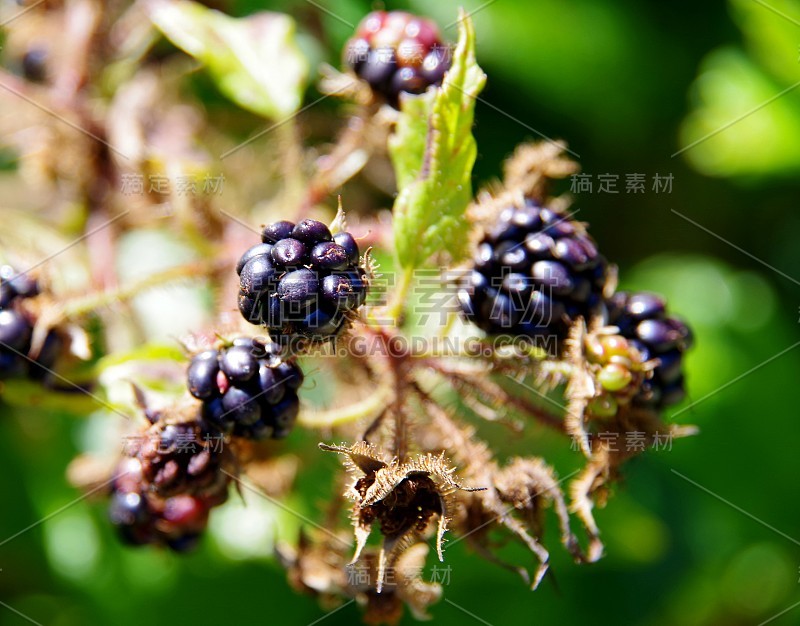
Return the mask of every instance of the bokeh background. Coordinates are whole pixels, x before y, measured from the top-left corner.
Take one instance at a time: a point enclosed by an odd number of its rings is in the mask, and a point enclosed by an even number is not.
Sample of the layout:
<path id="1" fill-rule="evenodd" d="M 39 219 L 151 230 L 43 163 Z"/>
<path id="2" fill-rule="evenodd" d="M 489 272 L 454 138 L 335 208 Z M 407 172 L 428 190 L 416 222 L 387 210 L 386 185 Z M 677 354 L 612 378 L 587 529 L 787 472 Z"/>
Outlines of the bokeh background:
<path id="1" fill-rule="evenodd" d="M 576 566 L 552 540 L 553 573 L 537 592 L 529 592 L 515 575 L 478 559 L 462 542 L 446 554 L 451 579 L 432 615 L 440 624 L 550 624 L 713 625 L 800 624 L 800 509 L 798 497 L 800 423 L 796 393 L 800 368 L 800 256 L 800 180 L 800 2 L 784 0 L 678 1 L 662 3 L 639 0 L 424 1 L 387 3 L 387 7 L 429 14 L 443 25 L 453 23 L 459 3 L 475 11 L 479 61 L 490 78 L 477 109 L 478 162 L 475 171 L 476 185 L 493 179 L 517 143 L 546 136 L 566 139 L 595 189 L 575 194 L 575 205 L 608 256 L 619 264 L 622 287 L 661 291 L 694 328 L 698 342 L 688 358 L 689 400 L 673 411 L 675 422 L 698 424 L 700 435 L 631 462 L 607 509 L 596 512 L 608 555 L 597 565 Z M 66 481 L 63 468 L 98 435 L 96 426 L 53 410 L 0 406 L 0 599 L 42 624 L 272 624 L 308 626 L 327 614 L 314 600 L 294 594 L 270 554 L 277 522 L 283 533 L 296 532 L 298 522 L 265 501 L 233 502 L 213 514 L 212 531 L 197 553 L 187 556 L 121 547 L 111 534 L 101 503 L 72 501 L 79 495 Z M 265 9 L 288 12 L 298 20 L 307 51 L 317 60 L 335 63 L 351 28 L 374 5 L 354 0 L 233 1 L 227 10 L 238 16 Z M 292 506 L 313 517 L 323 492 L 317 482 L 336 465 L 326 459 L 303 472 Z M 358 609 L 353 604 L 323 619 L 325 625 L 358 623 Z M 201 80 L 193 87 L 216 107 L 231 107 Z M 24 624 L 26 620 L 0 605 L 0 624 Z M 627 193 L 626 179 L 643 173 L 645 191 Z M 601 175 L 617 176 L 617 194 L 599 190 Z M 12 155 L 3 155 L 4 178 L 13 176 L 16 165 Z M 655 175 L 671 179 L 671 190 L 653 190 Z M 298 435 L 293 446 L 315 445 L 315 435 Z M 531 557 L 511 545 L 508 556 L 524 563 Z M 341 20 L 315 7 L 323 4 Z M 501 441 L 504 430 L 488 434 Z M 312 87 L 306 101 L 319 97 Z"/>

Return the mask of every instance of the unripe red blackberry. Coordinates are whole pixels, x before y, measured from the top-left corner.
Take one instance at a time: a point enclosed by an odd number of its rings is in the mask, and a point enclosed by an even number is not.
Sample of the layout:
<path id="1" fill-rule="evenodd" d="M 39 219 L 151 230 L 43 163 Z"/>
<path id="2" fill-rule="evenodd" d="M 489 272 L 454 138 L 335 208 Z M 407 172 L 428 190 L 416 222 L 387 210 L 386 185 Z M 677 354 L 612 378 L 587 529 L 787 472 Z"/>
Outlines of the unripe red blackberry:
<path id="1" fill-rule="evenodd" d="M 193 549 L 207 525 L 209 513 L 212 504 L 197 496 L 179 495 L 164 499 L 142 490 L 127 491 L 114 489 L 109 508 L 109 517 L 124 542 L 136 546 L 149 544 L 164 545 L 177 552 L 183 552 Z"/>
<path id="2" fill-rule="evenodd" d="M 458 298 L 464 315 L 488 334 L 522 336 L 538 340 L 556 338 L 558 345 L 546 344 L 551 351 L 557 352 L 571 325 L 579 316 L 587 320 L 604 311 L 603 292 L 606 283 L 608 265 L 582 224 L 555 210 L 539 206 L 535 201 L 527 199 L 522 207 L 511 206 L 502 211 L 498 221 L 480 242 L 472 269 L 459 285 Z"/>
<path id="3" fill-rule="evenodd" d="M 347 320 L 364 301 L 367 291 L 366 278 L 359 265 L 359 247 L 350 233 L 342 232 L 332 235 L 323 223 L 308 219 L 296 224 L 284 220 L 264 227 L 261 243 L 246 252 L 237 266 L 240 278 L 239 307 L 242 314 L 251 324 L 265 325 L 275 342 L 283 345 L 299 339 L 325 341 L 335 338 L 345 327 Z"/>
<path id="4" fill-rule="evenodd" d="M 438 27 L 432 21 L 401 11 L 376 11 L 366 16 L 358 27 L 354 36 L 345 47 L 345 63 L 361 78 L 367 82 L 375 93 L 380 95 L 397 108 L 400 93 L 421 94 L 432 85 L 440 85 L 451 62 L 450 50 L 442 41 Z"/>
<path id="5" fill-rule="evenodd" d="M 192 548 L 207 525 L 210 509 L 226 501 L 231 476 L 223 470 L 223 440 L 200 419 L 194 421 L 173 423 L 158 421 L 139 436 L 131 437 L 126 455 L 118 463 L 112 483 L 112 495 L 109 510 L 109 517 L 125 542 L 134 545 L 157 544 L 182 552 Z"/>
<path id="6" fill-rule="evenodd" d="M 282 438 L 288 435 L 293 426 L 299 411 L 299 402 L 297 391 L 303 381 L 303 373 L 297 364 L 282 361 L 274 344 L 265 344 L 255 339 L 237 337 L 230 346 L 217 350 L 210 350 L 199 354 L 193 358 L 188 371 L 188 385 L 190 394 L 203 401 L 203 416 L 208 422 L 224 432 L 251 439 Z"/>
<path id="7" fill-rule="evenodd" d="M 29 355 L 31 348 L 31 341 L 33 333 L 33 322 L 20 305 L 23 300 L 37 296 L 39 292 L 38 282 L 24 273 L 19 273 L 10 266 L 5 265 L 0 268 L 0 379 L 5 379 L 26 376 L 34 380 L 42 380 L 46 378 L 50 369 L 54 366 L 63 346 L 62 338 L 54 330 L 48 334 L 34 362 L 21 355 Z"/>
<path id="8" fill-rule="evenodd" d="M 660 363 L 654 370 L 652 379 L 645 381 L 642 391 L 634 400 L 641 405 L 661 409 L 681 401 L 685 396 L 682 362 L 683 353 L 691 347 L 693 340 L 691 331 L 686 324 L 677 318 L 666 315 L 666 301 L 658 295 L 643 292 L 637 293 L 619 292 L 612 297 L 608 304 L 609 314 L 609 324 L 619 327 L 621 336 L 628 338 L 633 346 L 640 352 L 645 360 L 658 359 Z"/>

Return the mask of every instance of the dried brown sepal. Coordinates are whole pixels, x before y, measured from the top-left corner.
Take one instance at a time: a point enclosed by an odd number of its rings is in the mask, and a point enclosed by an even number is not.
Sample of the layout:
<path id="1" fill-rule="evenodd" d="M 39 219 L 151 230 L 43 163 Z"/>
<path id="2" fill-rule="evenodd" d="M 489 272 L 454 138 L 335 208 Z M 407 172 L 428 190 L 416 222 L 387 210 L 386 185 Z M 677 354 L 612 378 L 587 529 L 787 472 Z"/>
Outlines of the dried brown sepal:
<path id="1" fill-rule="evenodd" d="M 603 545 L 600 539 L 600 532 L 593 515 L 594 502 L 593 495 L 608 482 L 611 471 L 609 463 L 609 452 L 607 446 L 602 446 L 595 450 L 588 463 L 578 476 L 570 485 L 570 494 L 571 498 L 570 511 L 578 516 L 582 522 L 589 536 L 589 545 L 587 551 L 587 562 L 597 562 L 603 555 Z"/>
<path id="2" fill-rule="evenodd" d="M 544 201 L 547 191 L 548 182 L 552 180 L 563 179 L 580 171 L 578 164 L 566 156 L 567 144 L 562 141 L 543 141 L 534 143 L 522 144 L 517 148 L 511 158 L 506 161 L 504 168 L 504 178 L 506 186 L 510 189 L 519 190 L 527 196 L 535 198 L 540 201 Z"/>
<path id="3" fill-rule="evenodd" d="M 562 544 L 578 560 L 583 559 L 577 539 L 571 530 L 567 505 L 552 468 L 539 458 L 517 458 L 513 459 L 503 468 L 495 474 L 494 484 L 504 502 L 513 505 L 537 536 L 541 536 L 543 532 L 542 514 L 547 506 L 552 506 L 559 522 Z"/>
<path id="4" fill-rule="evenodd" d="M 497 464 L 488 445 L 477 438 L 473 427 L 459 424 L 425 392 L 417 389 L 432 420 L 431 426 L 437 433 L 442 444 L 454 452 L 454 456 L 462 468 L 462 474 L 473 483 L 492 485 L 487 489 L 476 493 L 460 494 L 460 512 L 454 523 L 460 536 L 486 558 L 518 574 L 535 590 L 548 570 L 549 553 L 536 538 L 542 535 L 542 511 L 552 504 L 559 521 L 563 543 L 577 561 L 586 560 L 574 535 L 570 529 L 567 505 L 553 470 L 539 458 L 516 458 L 503 469 Z M 489 533 L 496 527 L 504 527 L 524 543 L 535 555 L 539 564 L 531 577 L 524 568 L 506 563 L 493 554 Z"/>
<path id="5" fill-rule="evenodd" d="M 567 410 L 564 420 L 565 431 L 579 446 L 585 457 L 591 457 L 590 437 L 586 425 L 586 409 L 590 400 L 595 396 L 596 390 L 594 381 L 585 359 L 583 346 L 586 329 L 583 319 L 579 318 L 571 327 L 566 341 L 565 360 L 573 367 L 568 381 L 565 393 L 565 397 L 567 401 Z"/>
<path id="6" fill-rule="evenodd" d="M 404 604 L 408 606 L 414 618 L 418 620 L 429 620 L 428 608 L 442 598 L 442 587 L 439 583 L 423 580 L 422 575 L 429 549 L 425 543 L 416 543 L 401 552 L 391 564 L 392 575 L 389 581 L 385 582 L 381 591 L 377 591 L 370 581 L 380 574 L 380 555 L 368 551 L 364 557 L 366 584 L 360 585 L 355 596 L 358 601 L 365 606 L 364 621 L 368 624 L 397 624 L 402 616 Z"/>
<path id="7" fill-rule="evenodd" d="M 443 561 L 442 542 L 455 505 L 455 492 L 472 490 L 462 487 L 453 477 L 455 469 L 448 466 L 443 453 L 439 455 L 427 454 L 417 456 L 403 463 L 394 458 L 389 460 L 381 450 L 365 442 L 358 442 L 350 446 L 334 446 L 319 444 L 322 450 L 340 453 L 346 457 L 345 466 L 353 479 L 345 495 L 354 501 L 352 516 L 357 547 L 351 563 L 357 562 L 365 546 L 373 525 L 378 524 L 384 540 L 379 553 L 377 586 L 378 592 L 382 589 L 387 565 L 406 549 L 417 537 L 426 531 L 434 517 L 438 517 L 436 543 L 439 559 Z"/>

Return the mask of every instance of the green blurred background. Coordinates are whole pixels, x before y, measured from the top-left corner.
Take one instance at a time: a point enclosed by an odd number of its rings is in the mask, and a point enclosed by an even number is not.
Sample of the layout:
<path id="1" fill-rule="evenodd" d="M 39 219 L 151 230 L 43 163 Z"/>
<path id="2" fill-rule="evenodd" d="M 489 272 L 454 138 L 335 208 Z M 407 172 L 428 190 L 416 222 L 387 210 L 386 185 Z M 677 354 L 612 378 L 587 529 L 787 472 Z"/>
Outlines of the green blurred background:
<path id="1" fill-rule="evenodd" d="M 661 291 L 694 328 L 698 342 L 688 358 L 689 401 L 674 411 L 676 422 L 698 424 L 701 434 L 631 462 L 608 508 L 597 513 L 608 555 L 597 565 L 576 566 L 552 538 L 553 574 L 537 592 L 529 592 L 515 575 L 480 560 L 461 543 L 446 554 L 451 573 L 444 600 L 432 610 L 438 624 L 465 624 L 761 624 L 800 602 L 800 508 L 797 503 L 799 421 L 793 394 L 800 370 L 799 322 L 800 156 L 800 75 L 800 3 L 778 0 L 644 2 L 640 0 L 499 0 L 488 2 L 463 2 L 475 14 L 479 59 L 490 79 L 477 110 L 478 160 L 475 183 L 490 181 L 518 142 L 545 136 L 566 139 L 595 185 L 594 193 L 577 193 L 575 203 L 608 257 L 620 264 L 622 287 Z M 0 599 L 43 624 L 281 624 L 305 626 L 327 614 L 315 601 L 292 593 L 280 568 L 269 558 L 275 520 L 292 533 L 297 523 L 264 501 L 251 498 L 246 509 L 235 501 L 213 515 L 212 531 L 198 552 L 187 557 L 121 547 L 110 533 L 101 503 L 71 503 L 79 494 L 65 482 L 64 467 L 97 434 L 94 425 L 57 414 L 0 407 Z M 296 17 L 316 58 L 335 63 L 344 40 L 372 4 L 353 0 L 318 0 L 341 20 L 302 0 L 234 2 L 236 15 L 263 9 L 287 11 Z M 325 458 L 300 478 L 303 496 L 290 504 L 313 517 L 324 492 L 315 481 L 337 465 Z M 454 21 L 458 2 L 388 2 L 387 7 L 432 14 L 443 26 Z M 353 604 L 324 619 L 326 625 L 358 623 L 358 609 Z M 597 191 L 599 174 L 618 175 L 618 194 Z M 645 193 L 625 193 L 626 176 L 645 174 Z M 655 175 L 672 176 L 672 193 L 656 193 L 651 186 Z M 800 625 L 800 604 L 769 623 Z M 9 609 L 0 607 L 0 624 L 27 623 Z M 293 446 L 315 445 L 315 435 L 296 436 Z M 512 546 L 508 555 L 525 564 L 530 556 Z M 726 125 L 724 129 L 673 158 L 676 153 Z"/>

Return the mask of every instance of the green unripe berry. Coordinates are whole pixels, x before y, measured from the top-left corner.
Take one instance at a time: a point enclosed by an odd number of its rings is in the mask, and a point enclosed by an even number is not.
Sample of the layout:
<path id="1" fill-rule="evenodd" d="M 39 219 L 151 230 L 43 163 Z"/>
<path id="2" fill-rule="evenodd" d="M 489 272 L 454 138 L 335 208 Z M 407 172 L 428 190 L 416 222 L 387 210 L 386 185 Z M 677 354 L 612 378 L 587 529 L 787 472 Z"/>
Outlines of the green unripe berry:
<path id="1" fill-rule="evenodd" d="M 620 391 L 629 385 L 632 380 L 632 374 L 627 368 L 619 364 L 610 364 L 603 367 L 598 376 L 598 380 L 602 387 L 607 390 L 613 392 Z"/>
<path id="2" fill-rule="evenodd" d="M 609 395 L 604 395 L 593 399 L 589 407 L 589 410 L 592 415 L 602 418 L 614 417 L 617 413 L 618 409 L 618 404 L 615 398 Z"/>

